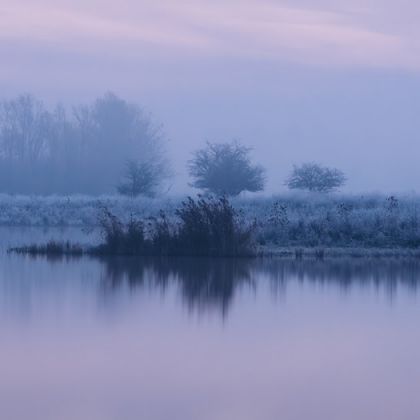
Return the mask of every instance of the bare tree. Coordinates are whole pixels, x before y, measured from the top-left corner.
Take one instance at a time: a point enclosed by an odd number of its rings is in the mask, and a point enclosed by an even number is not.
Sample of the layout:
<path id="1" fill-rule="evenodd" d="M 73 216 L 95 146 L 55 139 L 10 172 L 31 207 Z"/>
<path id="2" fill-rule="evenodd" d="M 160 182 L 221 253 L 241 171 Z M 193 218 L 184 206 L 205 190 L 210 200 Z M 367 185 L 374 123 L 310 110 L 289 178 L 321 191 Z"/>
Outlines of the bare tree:
<path id="1" fill-rule="evenodd" d="M 71 113 L 61 106 L 48 110 L 41 101 L 30 95 L 22 95 L 14 99 L 0 102 L 0 192 L 19 193 L 75 193 L 98 194 L 112 192 L 121 176 L 128 159 L 138 162 L 153 162 L 154 171 L 160 167 L 159 175 L 168 173 L 168 164 L 164 147 L 166 139 L 162 126 L 140 107 L 129 103 L 111 93 L 107 93 L 91 104 L 75 107 Z M 149 165 L 142 164 L 142 172 L 150 172 Z"/>
<path id="2" fill-rule="evenodd" d="M 252 164 L 249 155 L 251 149 L 242 145 L 236 141 L 229 143 L 207 143 L 206 147 L 195 152 L 188 165 L 190 175 L 194 180 L 192 185 L 197 188 L 220 195 L 224 195 L 235 196 L 244 191 L 256 192 L 264 189 L 265 181 L 265 171 L 261 166 Z"/>
<path id="3" fill-rule="evenodd" d="M 155 123 L 151 116 L 138 105 L 129 103 L 112 93 L 108 93 L 99 98 L 90 106 L 79 107 L 75 111 L 77 125 L 80 136 L 80 143 L 84 152 L 84 160 L 86 168 L 95 178 L 96 188 L 99 192 L 107 192 L 112 185 L 119 179 L 123 171 L 127 172 L 127 160 L 134 162 L 142 162 L 142 171 L 150 170 L 144 162 L 154 162 L 153 167 L 167 170 L 169 164 L 166 158 L 164 149 L 165 137 L 162 126 Z"/>
<path id="4" fill-rule="evenodd" d="M 346 178 L 342 171 L 334 168 L 330 168 L 322 166 L 316 163 L 311 162 L 309 163 L 305 163 L 300 166 L 294 165 L 292 172 L 284 184 L 290 189 L 297 189 L 306 190 L 312 192 L 318 192 L 325 193 L 330 192 L 344 185 Z"/>
<path id="5" fill-rule="evenodd" d="M 52 116 L 45 108 L 42 102 L 30 95 L 26 94 L 20 96 L 15 99 L 3 102 L 1 111 L 1 123 L 0 134 L 2 153 L 3 157 L 10 160 L 28 164 L 34 164 L 47 154 L 48 142 L 50 136 L 52 123 Z"/>
<path id="6" fill-rule="evenodd" d="M 154 196 L 162 182 L 166 177 L 166 170 L 153 162 L 141 162 L 133 160 L 126 161 L 126 166 L 122 182 L 118 185 L 117 189 L 120 194 L 135 197 L 142 195 L 150 197 Z"/>

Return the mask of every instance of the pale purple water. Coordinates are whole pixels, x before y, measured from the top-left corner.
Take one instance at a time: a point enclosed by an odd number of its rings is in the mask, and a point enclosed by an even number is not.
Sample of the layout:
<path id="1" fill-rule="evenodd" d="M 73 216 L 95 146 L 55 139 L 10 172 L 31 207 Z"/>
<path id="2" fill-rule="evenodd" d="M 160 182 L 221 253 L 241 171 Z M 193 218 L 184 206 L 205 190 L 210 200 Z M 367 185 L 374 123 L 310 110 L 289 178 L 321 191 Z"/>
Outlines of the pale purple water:
<path id="1" fill-rule="evenodd" d="M 42 420 L 129 420 L 133 419 L 276 420 L 371 420 L 420 419 L 420 346 L 419 306 L 420 262 L 344 260 L 329 262 L 202 260 L 136 261 L 125 259 L 102 261 L 87 259 L 53 261 L 8 255 L 3 252 L 0 256 L 0 418 Z M 3 231 L 2 244 L 19 242 L 25 235 Z"/>

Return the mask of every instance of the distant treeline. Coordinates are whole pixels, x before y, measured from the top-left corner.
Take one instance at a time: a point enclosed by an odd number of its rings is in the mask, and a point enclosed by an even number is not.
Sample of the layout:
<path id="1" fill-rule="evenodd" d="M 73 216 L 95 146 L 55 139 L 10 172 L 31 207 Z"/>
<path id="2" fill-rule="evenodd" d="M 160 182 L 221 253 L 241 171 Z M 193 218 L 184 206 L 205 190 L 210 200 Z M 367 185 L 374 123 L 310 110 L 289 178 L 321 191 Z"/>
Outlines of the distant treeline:
<path id="1" fill-rule="evenodd" d="M 73 107 L 70 111 L 59 105 L 52 110 L 47 109 L 41 101 L 30 95 L 23 95 L 12 100 L 0 102 L 0 193 L 38 194 L 107 194 L 116 192 L 128 196 L 156 196 L 163 188 L 164 182 L 171 174 L 170 165 L 165 152 L 165 136 L 161 125 L 157 124 L 141 107 L 127 102 L 109 93 L 89 104 Z M 193 152 L 187 166 L 191 181 L 190 185 L 206 193 L 229 196 L 236 196 L 244 191 L 255 192 L 265 190 L 266 174 L 264 167 L 253 162 L 250 156 L 251 149 L 235 140 L 221 143 L 209 142 Z M 290 189 L 298 189 L 321 193 L 326 193 L 341 187 L 347 179 L 339 169 L 325 167 L 313 162 L 307 162 L 294 167 L 288 178 L 282 183 Z"/>
<path id="2" fill-rule="evenodd" d="M 30 95 L 23 95 L 0 104 L 0 191 L 8 193 L 22 193 L 45 194 L 55 193 L 66 194 L 76 193 L 95 194 L 114 192 L 128 158 L 133 158 L 142 162 L 154 162 L 155 167 L 161 169 L 160 174 L 165 173 L 167 166 L 163 151 L 164 135 L 161 126 L 155 123 L 140 107 L 126 102 L 113 94 L 109 93 L 90 104 L 77 106 L 69 111 L 59 104 L 51 111 L 39 100 Z"/>

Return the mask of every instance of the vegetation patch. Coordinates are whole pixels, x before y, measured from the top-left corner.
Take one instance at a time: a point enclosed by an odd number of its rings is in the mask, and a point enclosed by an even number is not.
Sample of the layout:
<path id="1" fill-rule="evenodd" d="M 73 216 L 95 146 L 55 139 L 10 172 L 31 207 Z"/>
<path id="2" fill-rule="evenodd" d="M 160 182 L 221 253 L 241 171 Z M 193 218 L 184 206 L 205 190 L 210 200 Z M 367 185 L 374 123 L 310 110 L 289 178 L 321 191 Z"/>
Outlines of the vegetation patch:
<path id="1" fill-rule="evenodd" d="M 83 247 L 77 244 L 73 244 L 69 242 L 62 242 L 50 241 L 45 244 L 34 244 L 27 246 L 11 248 L 9 252 L 17 253 L 20 254 L 33 255 L 60 256 L 79 256 L 83 255 L 86 251 Z"/>
<path id="2" fill-rule="evenodd" d="M 239 256 L 272 253 L 274 249 L 289 250 L 292 254 L 301 255 L 301 249 L 315 249 L 320 259 L 328 249 L 359 250 L 363 255 L 365 251 L 374 249 L 393 250 L 400 254 L 402 250 L 420 251 L 420 201 L 417 196 L 403 197 L 374 195 L 366 196 L 351 196 L 308 193 L 255 199 L 234 198 L 230 201 L 226 198 L 199 197 L 176 202 L 134 200 L 131 207 L 116 206 L 117 201 L 104 201 L 103 205 L 90 208 L 91 213 L 96 215 L 95 224 L 100 226 L 103 242 L 88 251 L 92 253 L 113 255 L 148 255 L 223 256 Z M 63 204 L 57 207 L 64 218 L 67 208 L 77 210 L 71 202 L 67 207 Z M 59 251 L 50 245 L 50 253 Z M 133 214 L 128 221 L 124 215 Z M 36 247 L 28 247 L 34 253 Z M 38 253 L 45 253 L 46 249 L 41 249 Z M 159 205 L 165 209 L 159 211 Z M 120 203 L 126 203 L 124 198 Z M 98 210 L 101 215 L 98 219 Z"/>
<path id="3" fill-rule="evenodd" d="M 170 219 L 166 213 L 162 211 L 159 216 L 151 219 L 146 223 L 143 221 L 132 219 L 125 224 L 118 218 L 106 209 L 101 218 L 100 223 L 104 239 L 103 243 L 94 249 L 93 253 L 119 255 L 200 256 L 216 256 L 220 257 L 247 256 L 255 255 L 256 250 L 254 236 L 254 225 L 246 223 L 226 198 L 205 198 L 201 197 L 196 200 L 189 198 L 181 203 L 180 207 L 175 212 L 175 218 Z"/>
<path id="4" fill-rule="evenodd" d="M 171 218 L 162 210 L 158 217 L 154 217 L 146 221 L 132 218 L 126 223 L 105 208 L 99 219 L 103 240 L 100 245 L 83 250 L 79 245 L 63 244 L 51 242 L 44 245 L 34 245 L 11 249 L 15 252 L 33 255 L 80 255 L 84 254 L 97 255 L 169 256 L 200 256 L 223 257 L 240 257 L 256 255 L 256 246 L 254 230 L 255 224 L 246 222 L 225 197 L 217 199 L 200 197 L 196 200 L 189 198 L 183 202 L 175 212 L 175 217 Z"/>

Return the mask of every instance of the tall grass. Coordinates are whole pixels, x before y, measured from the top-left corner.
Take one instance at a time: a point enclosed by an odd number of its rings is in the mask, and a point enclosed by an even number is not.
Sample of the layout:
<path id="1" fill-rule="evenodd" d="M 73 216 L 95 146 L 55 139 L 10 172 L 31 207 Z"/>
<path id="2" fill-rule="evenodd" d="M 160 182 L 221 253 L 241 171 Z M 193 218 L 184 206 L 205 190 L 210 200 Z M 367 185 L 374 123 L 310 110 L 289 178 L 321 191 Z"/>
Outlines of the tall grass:
<path id="1" fill-rule="evenodd" d="M 124 255 L 192 256 L 215 256 L 219 257 L 250 256 L 255 254 L 254 229 L 253 224 L 246 223 L 240 215 L 225 197 L 217 199 L 200 197 L 196 200 L 189 198 L 181 204 L 175 212 L 175 218 L 170 219 L 166 213 L 162 211 L 158 217 L 151 218 L 148 223 L 133 219 L 125 224 L 108 210 L 104 210 L 100 220 L 100 224 L 103 234 L 103 243 L 94 249 L 95 253 L 101 254 Z"/>
<path id="2" fill-rule="evenodd" d="M 415 198 L 404 198 L 376 196 L 364 197 L 344 197 L 340 196 L 307 198 L 301 196 L 289 199 L 281 198 L 266 203 L 264 212 L 261 213 L 262 203 L 255 204 L 254 210 L 258 209 L 258 242 L 263 245 L 272 244 L 277 246 L 334 247 L 399 248 L 420 248 L 420 202 Z M 247 214 L 252 214 L 252 205 L 248 204 Z"/>
<path id="3" fill-rule="evenodd" d="M 223 197 L 218 199 L 212 198 L 200 198 L 196 201 L 191 198 L 184 202 L 176 212 L 180 220 L 176 234 L 176 240 L 177 246 L 182 254 L 195 255 L 230 256 L 245 255 L 249 255 L 254 252 L 253 241 L 253 234 L 254 228 L 253 224 L 246 223 L 244 219 L 241 215 L 230 203 L 227 198 Z"/>
<path id="4" fill-rule="evenodd" d="M 7 205 L 0 200 L 0 224 L 16 212 L 28 212 L 35 215 L 39 213 L 47 220 L 60 213 L 62 218 L 70 220 L 77 214 L 81 217 L 88 208 L 90 225 L 98 225 L 103 233 L 103 243 L 94 250 L 98 253 L 129 255 L 191 255 L 230 256 L 254 254 L 256 245 L 266 248 L 335 248 L 360 249 L 364 248 L 399 249 L 420 249 L 420 198 L 416 196 L 389 196 L 377 195 L 361 196 L 292 194 L 267 198 L 241 198 L 232 200 L 200 197 L 196 199 L 176 200 L 118 200 L 110 198 L 95 202 L 95 208 L 89 198 L 69 198 L 67 202 L 60 201 L 54 205 L 54 200 L 37 198 L 31 205 L 26 201 L 18 199 L 14 202 L 11 198 Z M 99 207 L 103 209 L 101 217 L 97 217 Z M 95 221 L 90 220 L 92 214 L 96 215 Z M 127 220 L 128 213 L 133 215 Z"/>

